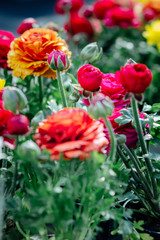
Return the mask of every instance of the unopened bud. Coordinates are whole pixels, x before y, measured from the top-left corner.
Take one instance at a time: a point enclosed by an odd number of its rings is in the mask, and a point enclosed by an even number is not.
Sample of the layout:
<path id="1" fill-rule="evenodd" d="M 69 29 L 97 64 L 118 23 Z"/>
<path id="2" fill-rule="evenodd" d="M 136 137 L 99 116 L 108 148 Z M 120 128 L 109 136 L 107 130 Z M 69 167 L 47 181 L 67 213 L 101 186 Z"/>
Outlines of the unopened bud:
<path id="1" fill-rule="evenodd" d="M 3 102 L 4 109 L 12 111 L 14 113 L 20 112 L 18 111 L 21 110 L 27 105 L 27 99 L 23 92 L 19 89 L 15 87 L 8 87 L 6 88 L 5 89 L 5 90 L 3 94 L 3 98 L 4 104 Z"/>
<path id="2" fill-rule="evenodd" d="M 39 148 L 36 143 L 35 143 L 31 140 L 29 140 L 21 144 L 18 148 L 18 153 L 24 160 L 29 161 L 33 161 L 37 160 L 41 152 Z"/>
<path id="3" fill-rule="evenodd" d="M 111 116 L 114 108 L 114 105 L 111 99 L 108 97 L 100 93 L 99 93 L 95 95 L 92 99 L 91 103 L 89 107 L 89 112 L 95 119 L 99 119 L 101 117 L 105 118 L 107 116 Z"/>
<path id="4" fill-rule="evenodd" d="M 82 59 L 89 62 L 90 63 L 92 63 L 98 60 L 99 60 L 99 59 L 102 55 L 103 51 L 102 48 L 99 47 L 96 42 L 94 42 L 89 44 L 83 48 L 80 55 Z"/>
<path id="5" fill-rule="evenodd" d="M 62 71 L 68 69 L 70 65 L 70 62 L 66 53 L 60 50 L 55 50 L 51 52 L 48 57 L 48 64 L 51 69 L 56 70 Z"/>
<path id="6" fill-rule="evenodd" d="M 79 99 L 79 94 L 75 91 L 69 96 L 69 100 L 74 103 L 76 103 Z"/>

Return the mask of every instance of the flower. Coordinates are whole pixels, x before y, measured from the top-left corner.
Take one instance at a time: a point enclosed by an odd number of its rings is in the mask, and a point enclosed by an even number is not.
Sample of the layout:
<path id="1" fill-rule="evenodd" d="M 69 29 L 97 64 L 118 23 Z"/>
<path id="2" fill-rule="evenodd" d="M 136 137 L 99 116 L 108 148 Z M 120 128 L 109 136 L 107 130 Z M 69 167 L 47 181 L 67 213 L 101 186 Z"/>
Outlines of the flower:
<path id="1" fill-rule="evenodd" d="M 5 84 L 5 80 L 0 78 L 0 91 L 3 89 Z"/>
<path id="2" fill-rule="evenodd" d="M 15 143 L 14 145 L 15 139 L 12 138 L 12 139 L 8 137 L 9 132 L 8 134 L 7 123 L 8 121 L 14 114 L 10 111 L 4 109 L 0 109 L 0 136 L 4 137 L 3 138 L 4 144 L 5 146 L 11 148 L 9 149 L 14 149 L 15 147 Z"/>
<path id="3" fill-rule="evenodd" d="M 27 18 L 23 20 L 17 29 L 16 32 L 21 35 L 22 34 L 26 31 L 32 28 L 33 28 L 34 25 L 38 25 L 38 22 L 33 18 Z"/>
<path id="4" fill-rule="evenodd" d="M 68 11 L 72 12 L 74 11 L 78 11 L 84 3 L 84 1 L 82 0 L 57 0 L 55 5 L 55 9 L 56 13 L 61 14 L 63 14 Z"/>
<path id="5" fill-rule="evenodd" d="M 97 18 L 100 19 L 104 19 L 106 12 L 110 9 L 116 5 L 114 1 L 110 0 L 100 0 L 96 2 L 95 2 L 93 6 L 93 11 Z"/>
<path id="6" fill-rule="evenodd" d="M 120 108 L 118 109 L 114 109 L 114 111 L 111 117 L 108 117 L 108 119 L 109 119 L 111 123 L 115 133 L 120 134 L 122 134 L 126 136 L 126 144 L 129 148 L 133 147 L 131 148 L 137 148 L 137 146 L 138 136 L 136 131 L 133 127 L 130 121 L 129 123 L 119 126 L 119 124 L 115 122 L 115 119 L 121 116 L 123 114 L 119 112 L 123 109 L 125 108 Z M 105 135 L 108 136 L 108 134 Z"/>
<path id="7" fill-rule="evenodd" d="M 82 13 L 85 18 L 89 18 L 93 16 L 93 6 L 89 5 L 87 7 L 87 5 L 83 7 L 82 12 Z"/>
<path id="8" fill-rule="evenodd" d="M 12 41 L 13 41 L 15 37 L 14 36 L 11 32 L 7 31 L 0 30 L 0 68 L 4 68 L 9 69 L 8 67 L 7 60 L 7 56 L 8 52 L 10 49 L 10 45 Z"/>
<path id="9" fill-rule="evenodd" d="M 124 100 L 125 94 L 126 96 L 126 91 L 123 87 L 120 81 L 117 72 L 116 74 L 108 73 L 109 74 L 104 74 L 102 75 L 102 79 L 100 88 L 100 92 L 107 96 L 111 98 L 113 102 L 115 107 L 118 108 L 123 107 L 130 103 L 130 100 Z"/>
<path id="10" fill-rule="evenodd" d="M 67 54 L 69 58 L 70 57 L 70 53 L 67 46 L 66 42 L 59 37 L 58 36 L 57 32 L 53 31 L 49 29 L 44 29 L 39 28 L 35 29 L 31 29 L 23 33 L 21 37 L 17 38 L 13 41 L 11 45 L 11 49 L 8 54 L 8 64 L 13 70 L 13 76 L 21 77 L 24 79 L 26 76 L 31 75 L 38 76 L 42 76 L 55 79 L 56 77 L 56 72 L 49 68 L 49 67 L 47 63 L 47 54 L 50 54 L 54 49 L 57 50 L 61 50 Z"/>
<path id="11" fill-rule="evenodd" d="M 160 13 L 160 4 L 159 0 L 151 0 L 149 1 L 145 4 L 144 9 L 150 9 L 154 11 L 155 15 L 159 17 Z"/>
<path id="12" fill-rule="evenodd" d="M 154 21 L 150 24 L 152 25 L 146 25 L 145 30 L 143 33 L 143 36 L 147 39 L 147 43 L 148 45 L 152 45 L 157 44 L 157 46 L 160 52 L 160 20 L 155 20 L 157 21 Z"/>
<path id="13" fill-rule="evenodd" d="M 103 147 L 108 145 L 108 141 L 105 137 L 103 130 L 103 124 L 91 118 L 84 110 L 76 108 L 64 108 L 64 109 L 47 117 L 47 119 L 40 123 L 38 129 L 37 127 L 37 132 L 34 136 L 36 143 L 40 146 L 41 150 L 46 149 L 50 152 L 52 160 L 59 160 L 60 156 L 60 153 L 64 153 L 63 154 L 64 159 L 68 159 L 79 158 L 82 160 L 90 156 L 90 152 L 94 151 L 103 152 Z"/>
<path id="14" fill-rule="evenodd" d="M 124 7 L 117 6 L 107 11 L 106 13 L 103 21 L 105 26 L 110 27 L 115 26 L 119 26 L 124 28 L 133 27 L 138 27 L 140 25 L 140 21 L 138 19 L 135 15 L 133 9 L 124 8 Z"/>
<path id="15" fill-rule="evenodd" d="M 93 92 L 99 89 L 101 83 L 102 77 L 102 72 L 97 68 L 91 65 L 87 64 L 87 65 L 82 66 L 78 71 L 77 75 L 79 84 L 80 84 L 82 88 L 88 91 L 92 91 Z"/>
<path id="16" fill-rule="evenodd" d="M 25 115 L 19 114 L 15 115 L 14 115 L 8 120 L 7 125 L 8 133 L 12 135 L 23 135 L 29 132 L 29 122 L 28 118 Z"/>
<path id="17" fill-rule="evenodd" d="M 151 8 L 144 8 L 143 11 L 144 18 L 146 21 L 150 21 L 154 19 L 156 16 L 156 15 L 155 11 Z"/>
<path id="18" fill-rule="evenodd" d="M 49 54 L 48 59 L 48 63 L 51 69 L 55 70 L 59 70 L 60 71 L 68 69 L 70 65 L 69 58 L 68 60 L 67 54 L 62 51 L 58 50 L 54 50 Z"/>
<path id="19" fill-rule="evenodd" d="M 138 63 L 136 64 L 129 64 L 123 67 L 122 66 L 119 72 L 118 71 L 119 77 L 119 79 L 121 83 L 127 92 L 138 93 L 143 93 L 150 84 L 152 80 L 152 74 L 150 70 L 143 64 Z"/>
<path id="20" fill-rule="evenodd" d="M 90 38 L 94 35 L 94 31 L 92 25 L 89 20 L 82 16 L 77 12 L 74 12 L 70 14 L 69 22 L 64 25 L 64 28 L 69 34 L 74 35 L 81 33 L 86 35 L 89 39 Z"/>

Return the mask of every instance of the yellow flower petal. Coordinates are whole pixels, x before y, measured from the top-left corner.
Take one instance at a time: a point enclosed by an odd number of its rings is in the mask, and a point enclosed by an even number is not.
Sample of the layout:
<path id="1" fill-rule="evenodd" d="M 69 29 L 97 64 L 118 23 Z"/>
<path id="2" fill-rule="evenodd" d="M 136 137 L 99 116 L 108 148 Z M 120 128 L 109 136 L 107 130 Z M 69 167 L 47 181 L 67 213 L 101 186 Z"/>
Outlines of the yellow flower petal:
<path id="1" fill-rule="evenodd" d="M 5 84 L 5 80 L 0 78 L 0 90 L 2 90 L 3 89 Z"/>

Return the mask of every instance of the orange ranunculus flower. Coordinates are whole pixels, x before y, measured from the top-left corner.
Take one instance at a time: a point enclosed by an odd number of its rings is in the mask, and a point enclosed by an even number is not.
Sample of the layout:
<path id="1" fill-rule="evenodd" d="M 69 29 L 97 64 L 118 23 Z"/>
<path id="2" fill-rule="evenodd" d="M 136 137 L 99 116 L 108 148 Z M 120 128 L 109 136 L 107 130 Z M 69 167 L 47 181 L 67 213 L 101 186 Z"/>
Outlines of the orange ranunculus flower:
<path id="1" fill-rule="evenodd" d="M 108 146 L 108 141 L 103 132 L 103 124 L 100 122 L 91 118 L 88 113 L 81 109 L 73 108 L 65 108 L 57 113 L 54 113 L 41 123 L 40 123 L 38 129 L 37 127 L 37 132 L 34 136 L 34 138 L 41 149 L 48 149 L 51 155 L 51 160 L 59 160 L 60 153 L 64 153 L 63 154 L 64 159 L 68 159 L 79 158 L 82 160 L 90 156 L 90 152 L 94 151 L 103 152 L 103 147 Z"/>
<path id="2" fill-rule="evenodd" d="M 71 54 L 65 41 L 60 38 L 56 32 L 49 29 L 43 29 L 37 28 L 39 29 L 31 29 L 26 31 L 19 37 L 14 40 L 11 45 L 11 49 L 8 54 L 8 63 L 9 67 L 13 69 L 13 76 L 21 77 L 24 79 L 26 76 L 31 75 L 38 76 L 42 76 L 55 79 L 56 77 L 56 71 L 50 69 L 47 63 L 47 54 L 49 54 L 54 50 L 60 50 L 64 52 L 70 57 Z"/>

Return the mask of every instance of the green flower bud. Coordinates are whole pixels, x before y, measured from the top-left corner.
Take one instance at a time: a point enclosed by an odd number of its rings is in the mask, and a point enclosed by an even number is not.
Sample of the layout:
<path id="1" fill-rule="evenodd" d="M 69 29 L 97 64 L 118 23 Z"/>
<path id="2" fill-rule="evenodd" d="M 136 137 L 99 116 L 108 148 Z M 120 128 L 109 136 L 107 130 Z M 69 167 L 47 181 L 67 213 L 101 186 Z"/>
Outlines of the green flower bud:
<path id="1" fill-rule="evenodd" d="M 102 95 L 104 94 L 99 93 L 97 94 L 92 98 L 91 105 L 89 107 L 89 112 L 95 119 L 99 119 L 100 117 L 105 118 L 108 116 L 111 116 L 114 108 L 114 105 L 112 101 L 109 97 Z"/>
<path id="2" fill-rule="evenodd" d="M 99 60 L 102 55 L 103 51 L 102 48 L 99 47 L 96 42 L 94 42 L 89 44 L 83 48 L 80 55 L 82 59 L 90 63 L 92 63 L 98 60 Z"/>
<path id="3" fill-rule="evenodd" d="M 69 96 L 69 100 L 74 103 L 78 101 L 79 99 L 79 94 L 75 91 Z"/>
<path id="4" fill-rule="evenodd" d="M 19 89 L 15 87 L 7 87 L 4 92 L 3 94 L 4 108 L 4 109 L 12 111 L 14 113 L 20 112 L 18 111 L 21 110 L 27 105 L 27 99 L 23 92 Z"/>
<path id="5" fill-rule="evenodd" d="M 37 160 L 40 155 L 41 152 L 40 149 L 37 144 L 32 141 L 33 140 L 29 140 L 23 143 L 19 146 L 17 152 L 18 150 L 18 153 L 20 156 L 21 157 L 25 160 L 28 161 L 33 161 Z"/>

